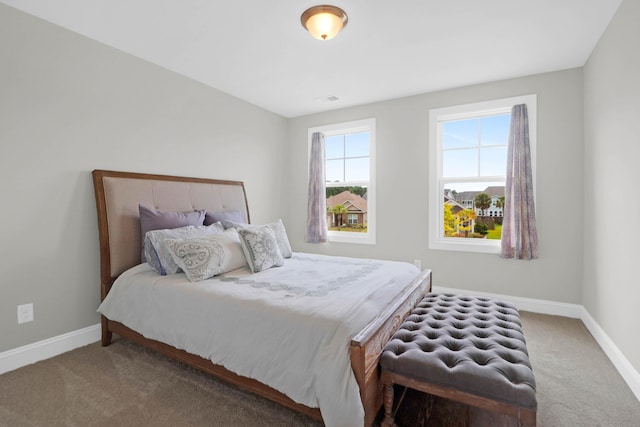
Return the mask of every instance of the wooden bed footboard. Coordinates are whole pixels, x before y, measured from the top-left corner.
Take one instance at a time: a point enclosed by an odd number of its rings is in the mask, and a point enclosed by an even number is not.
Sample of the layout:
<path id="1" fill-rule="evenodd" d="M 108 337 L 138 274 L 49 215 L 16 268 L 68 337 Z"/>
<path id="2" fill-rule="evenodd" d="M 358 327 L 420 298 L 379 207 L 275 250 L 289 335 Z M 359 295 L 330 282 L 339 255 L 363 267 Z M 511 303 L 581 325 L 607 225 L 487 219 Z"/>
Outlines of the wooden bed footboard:
<path id="1" fill-rule="evenodd" d="M 425 294 L 431 291 L 431 269 L 423 271 L 401 295 L 382 313 L 353 338 L 350 345 L 351 366 L 359 386 L 361 398 L 365 412 L 365 426 L 371 426 L 382 405 L 382 384 L 380 377 L 379 359 L 383 349 L 391 337 Z"/>

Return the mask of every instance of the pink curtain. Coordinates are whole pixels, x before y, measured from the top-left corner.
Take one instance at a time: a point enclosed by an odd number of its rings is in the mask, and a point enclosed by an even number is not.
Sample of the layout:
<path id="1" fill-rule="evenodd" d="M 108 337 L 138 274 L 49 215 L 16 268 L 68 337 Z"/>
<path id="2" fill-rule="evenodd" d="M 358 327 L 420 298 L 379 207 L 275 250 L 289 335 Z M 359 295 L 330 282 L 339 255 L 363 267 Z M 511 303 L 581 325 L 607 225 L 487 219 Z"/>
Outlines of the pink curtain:
<path id="1" fill-rule="evenodd" d="M 538 257 L 538 240 L 536 223 L 529 135 L 527 106 L 524 104 L 512 106 L 508 151 L 504 214 L 501 245 L 501 256 L 505 258 L 514 258 L 528 260 Z"/>
<path id="2" fill-rule="evenodd" d="M 308 213 L 305 242 L 310 243 L 321 243 L 327 241 L 327 227 L 326 218 L 327 214 L 326 205 L 325 174 L 325 143 L 323 134 L 317 132 L 312 134 L 312 140 L 309 171 L 308 204 Z"/>

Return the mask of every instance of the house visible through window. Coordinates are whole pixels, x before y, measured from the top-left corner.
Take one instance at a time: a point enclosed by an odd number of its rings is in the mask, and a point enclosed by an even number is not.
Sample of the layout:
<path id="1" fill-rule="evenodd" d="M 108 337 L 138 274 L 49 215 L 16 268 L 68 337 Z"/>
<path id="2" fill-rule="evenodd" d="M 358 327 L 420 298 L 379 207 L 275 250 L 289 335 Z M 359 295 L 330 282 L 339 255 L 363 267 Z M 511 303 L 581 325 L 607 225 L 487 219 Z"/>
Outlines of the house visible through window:
<path id="1" fill-rule="evenodd" d="M 355 243 L 375 243 L 375 119 L 369 119 L 358 121 L 309 129 L 309 136 L 316 132 L 322 132 L 325 136 L 325 163 L 327 219 L 328 235 L 330 241 Z"/>
<path id="2" fill-rule="evenodd" d="M 506 168 L 511 109 L 513 105 L 527 103 L 529 108 L 530 138 L 532 147 L 535 147 L 535 95 L 432 110 L 430 111 L 430 203 L 433 208 L 430 213 L 429 242 L 430 248 L 499 253 L 505 193 Z"/>

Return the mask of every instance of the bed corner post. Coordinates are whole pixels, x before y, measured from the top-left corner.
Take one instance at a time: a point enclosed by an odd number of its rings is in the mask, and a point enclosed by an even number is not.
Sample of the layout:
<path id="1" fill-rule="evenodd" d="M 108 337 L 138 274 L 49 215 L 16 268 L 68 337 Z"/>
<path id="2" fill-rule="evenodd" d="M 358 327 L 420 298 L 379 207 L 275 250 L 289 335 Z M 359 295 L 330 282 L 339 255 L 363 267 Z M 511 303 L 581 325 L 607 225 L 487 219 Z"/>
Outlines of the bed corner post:
<path id="1" fill-rule="evenodd" d="M 108 227 L 104 186 L 103 181 L 103 177 L 107 171 L 99 170 L 93 170 L 92 173 L 96 203 L 98 224 L 100 252 L 100 290 L 101 302 L 105 299 L 111 287 L 113 281 L 111 277 L 110 255 Z M 112 333 L 109 329 L 108 320 L 105 316 L 101 316 L 101 343 L 103 347 L 110 345 L 112 340 Z"/>
<path id="2" fill-rule="evenodd" d="M 112 332 L 109 330 L 108 325 L 108 320 L 105 316 L 101 316 L 101 343 L 102 347 L 105 347 L 110 345 L 112 340 Z"/>

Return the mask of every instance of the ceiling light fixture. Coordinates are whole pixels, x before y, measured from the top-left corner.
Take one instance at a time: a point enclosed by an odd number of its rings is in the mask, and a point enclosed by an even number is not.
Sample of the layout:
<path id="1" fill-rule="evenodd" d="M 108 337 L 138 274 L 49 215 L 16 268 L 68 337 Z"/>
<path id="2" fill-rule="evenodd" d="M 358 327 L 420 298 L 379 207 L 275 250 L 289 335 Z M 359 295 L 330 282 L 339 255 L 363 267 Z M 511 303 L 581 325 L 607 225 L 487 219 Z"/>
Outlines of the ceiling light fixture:
<path id="1" fill-rule="evenodd" d="M 329 40 L 336 36 L 348 22 L 348 18 L 345 12 L 338 7 L 327 5 L 319 5 L 310 8 L 303 12 L 301 19 L 302 26 L 306 28 L 313 37 L 320 40 Z"/>

